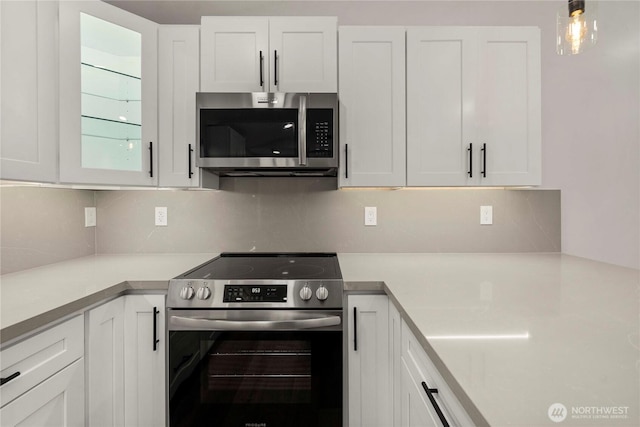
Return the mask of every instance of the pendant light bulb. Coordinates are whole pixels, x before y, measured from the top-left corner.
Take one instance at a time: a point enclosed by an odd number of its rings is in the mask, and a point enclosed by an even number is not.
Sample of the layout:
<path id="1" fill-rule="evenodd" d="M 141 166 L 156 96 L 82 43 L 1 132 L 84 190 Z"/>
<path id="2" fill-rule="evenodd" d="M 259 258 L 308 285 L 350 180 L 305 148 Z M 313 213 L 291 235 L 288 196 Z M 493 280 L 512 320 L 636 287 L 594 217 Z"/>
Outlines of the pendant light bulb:
<path id="1" fill-rule="evenodd" d="M 576 11 L 570 18 L 570 22 L 568 23 L 565 36 L 567 41 L 571 46 L 572 55 L 580 53 L 582 45 L 584 44 L 587 32 L 587 28 L 583 11 Z"/>
<path id="2" fill-rule="evenodd" d="M 588 12 L 586 8 L 584 0 L 568 0 L 568 14 L 566 8 L 559 9 L 557 17 L 557 53 L 561 55 L 573 55 L 578 54 L 591 47 L 597 42 L 597 29 L 596 16 L 597 6 L 594 2 L 590 2 Z"/>

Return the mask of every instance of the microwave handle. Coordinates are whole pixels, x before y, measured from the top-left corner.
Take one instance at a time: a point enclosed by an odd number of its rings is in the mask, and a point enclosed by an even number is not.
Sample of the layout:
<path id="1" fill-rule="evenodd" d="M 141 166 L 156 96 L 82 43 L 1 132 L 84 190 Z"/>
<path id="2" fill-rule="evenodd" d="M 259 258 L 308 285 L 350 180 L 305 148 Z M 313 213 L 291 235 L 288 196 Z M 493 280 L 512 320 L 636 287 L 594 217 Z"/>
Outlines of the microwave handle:
<path id="1" fill-rule="evenodd" d="M 298 113 L 299 115 L 298 119 L 299 125 L 299 166 L 306 166 L 307 162 L 307 151 L 306 136 L 307 134 L 306 129 L 307 107 L 307 95 L 300 95 L 299 100 L 299 109 Z"/>

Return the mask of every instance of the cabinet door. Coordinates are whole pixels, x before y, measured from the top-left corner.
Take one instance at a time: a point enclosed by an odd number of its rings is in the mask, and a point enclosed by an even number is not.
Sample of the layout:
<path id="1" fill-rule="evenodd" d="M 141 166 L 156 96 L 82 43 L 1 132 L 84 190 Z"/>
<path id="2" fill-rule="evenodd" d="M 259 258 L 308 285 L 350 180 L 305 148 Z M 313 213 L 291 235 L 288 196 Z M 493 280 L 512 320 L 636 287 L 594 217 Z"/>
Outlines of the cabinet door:
<path id="1" fill-rule="evenodd" d="M 480 185 L 541 185 L 541 116 L 540 33 L 539 28 L 497 27 L 487 27 L 479 30 L 479 65 L 476 110 L 477 141 L 479 147 L 486 148 L 485 152 L 479 152 L 480 169 L 486 173 L 480 175 Z"/>
<path id="2" fill-rule="evenodd" d="M 100 1 L 70 2 L 60 3 L 60 178 L 61 182 L 152 186 L 157 184 L 157 24 Z"/>
<path id="3" fill-rule="evenodd" d="M 387 427 L 392 425 L 391 413 L 392 395 L 390 384 L 390 373 L 388 325 L 388 299 L 386 295 L 349 295 L 348 300 L 348 371 L 349 427 Z"/>
<path id="4" fill-rule="evenodd" d="M 88 381 L 87 395 L 89 426 L 124 426 L 124 349 L 123 345 L 124 323 L 124 298 L 118 298 L 91 310 L 88 314 L 89 324 L 87 369 Z"/>
<path id="5" fill-rule="evenodd" d="M 342 159 L 340 163 L 340 183 L 341 187 L 356 186 L 406 186 L 405 94 L 405 29 L 398 27 L 340 27 L 340 34 L 340 124 L 340 140 Z"/>
<path id="6" fill-rule="evenodd" d="M 57 84 L 57 14 L 58 4 L 54 1 L 32 1 L 0 1 L 1 72 L 0 77 L 0 179 L 52 182 L 57 181 L 57 148 L 58 144 L 57 123 L 58 119 Z"/>
<path id="7" fill-rule="evenodd" d="M 201 17 L 201 92 L 262 92 L 269 91 L 268 43 L 269 31 L 269 23 L 268 18 L 252 17 Z"/>
<path id="8" fill-rule="evenodd" d="M 3 427 L 26 426 L 38 426 L 80 427 L 84 426 L 84 359 L 82 358 L 72 364 L 30 390 L 12 402 L 0 409 L 0 418 Z"/>
<path id="9" fill-rule="evenodd" d="M 159 186 L 176 187 L 199 187 L 200 170 L 196 166 L 196 121 L 195 98 L 199 88 L 199 26 L 161 26 L 159 30 L 159 50 L 158 54 L 159 64 L 158 76 L 159 120 Z"/>
<path id="10" fill-rule="evenodd" d="M 124 335 L 125 375 L 125 426 L 158 426 L 166 424 L 165 367 L 166 339 L 165 316 L 165 295 L 127 295 L 125 299 L 125 331 Z"/>
<path id="11" fill-rule="evenodd" d="M 474 114 L 477 56 L 476 29 L 464 27 L 411 28 L 407 32 L 407 182 L 408 186 L 457 186 L 473 184 L 479 175 L 477 164 L 477 154 L 469 150 L 471 143 L 477 149 Z"/>
<path id="12" fill-rule="evenodd" d="M 270 18 L 269 27 L 270 87 L 272 92 L 337 92 L 337 17 L 282 17 L 284 18 Z"/>

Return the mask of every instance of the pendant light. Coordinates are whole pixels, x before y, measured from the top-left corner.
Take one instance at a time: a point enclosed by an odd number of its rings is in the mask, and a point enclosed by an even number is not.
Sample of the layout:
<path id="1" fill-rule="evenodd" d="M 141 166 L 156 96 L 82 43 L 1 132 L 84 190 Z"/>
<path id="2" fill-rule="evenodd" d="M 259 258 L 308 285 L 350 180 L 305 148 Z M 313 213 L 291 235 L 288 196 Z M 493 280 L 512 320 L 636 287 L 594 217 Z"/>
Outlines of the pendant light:
<path id="1" fill-rule="evenodd" d="M 556 50 L 559 55 L 575 55 L 581 53 L 595 45 L 597 41 L 597 3 L 591 1 L 587 7 L 585 0 L 568 0 L 568 10 L 564 7 L 558 10 L 557 18 Z"/>

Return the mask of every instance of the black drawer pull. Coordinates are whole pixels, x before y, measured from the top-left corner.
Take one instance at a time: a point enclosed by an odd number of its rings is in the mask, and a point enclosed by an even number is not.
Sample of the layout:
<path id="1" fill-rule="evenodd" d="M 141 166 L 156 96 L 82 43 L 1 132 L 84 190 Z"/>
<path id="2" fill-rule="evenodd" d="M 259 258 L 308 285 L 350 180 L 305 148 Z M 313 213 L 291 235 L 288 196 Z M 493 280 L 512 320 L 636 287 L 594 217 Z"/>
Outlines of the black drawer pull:
<path id="1" fill-rule="evenodd" d="M 159 343 L 159 339 L 157 333 L 157 317 L 159 313 L 159 310 L 157 310 L 157 307 L 153 307 L 153 352 L 157 351 L 157 344 Z"/>
<path id="2" fill-rule="evenodd" d="M 469 147 L 467 150 L 469 154 L 469 167 L 468 174 L 469 178 L 472 178 L 473 176 L 473 153 L 472 148 L 473 150 L 473 144 L 471 143 L 470 142 Z"/>
<path id="3" fill-rule="evenodd" d="M 264 61 L 263 52 L 261 51 L 259 51 L 259 67 L 260 65 L 259 81 L 260 87 L 263 87 L 264 85 L 264 72 L 263 74 Z"/>
<path id="4" fill-rule="evenodd" d="M 20 376 L 21 373 L 19 371 L 5 378 L 0 378 L 0 386 L 5 384 Z"/>
<path id="5" fill-rule="evenodd" d="M 153 177 L 153 142 L 150 141 L 149 143 L 150 163 L 149 175 L 152 179 Z"/>
<path id="6" fill-rule="evenodd" d="M 444 427 L 449 427 L 449 424 L 446 419 L 438 404 L 433 396 L 434 393 L 438 393 L 438 388 L 429 388 L 425 381 L 421 383 L 425 391 L 439 418 Z"/>
<path id="7" fill-rule="evenodd" d="M 191 157 L 194 150 L 192 149 L 192 145 L 190 144 L 188 144 L 188 179 L 191 179 L 193 175 L 192 166 L 192 159 Z"/>
<path id="8" fill-rule="evenodd" d="M 357 307 L 354 307 L 353 311 L 354 321 L 354 351 L 357 351 Z"/>
<path id="9" fill-rule="evenodd" d="M 481 150 L 483 157 L 483 168 L 481 172 L 483 178 L 486 178 L 487 167 L 486 162 L 486 156 L 487 152 L 486 143 L 483 143 L 483 146 Z"/>

